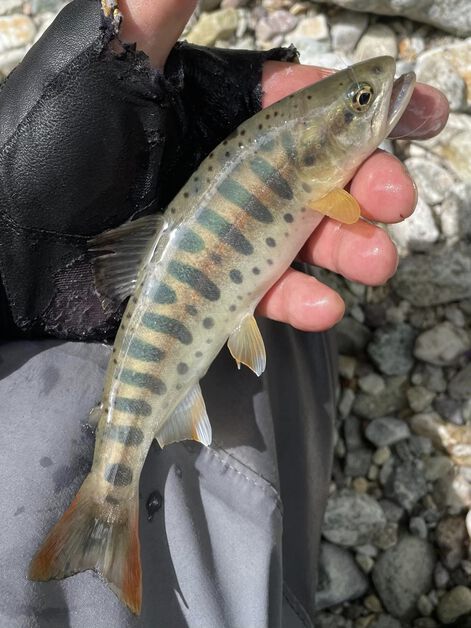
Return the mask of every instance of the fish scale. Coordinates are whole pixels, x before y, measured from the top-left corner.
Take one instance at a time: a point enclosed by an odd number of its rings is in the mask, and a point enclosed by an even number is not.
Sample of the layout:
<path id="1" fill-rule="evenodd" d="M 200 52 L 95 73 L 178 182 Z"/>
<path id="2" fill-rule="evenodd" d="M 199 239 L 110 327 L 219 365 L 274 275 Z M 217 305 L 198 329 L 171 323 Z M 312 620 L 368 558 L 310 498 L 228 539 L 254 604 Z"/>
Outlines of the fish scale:
<path id="1" fill-rule="evenodd" d="M 94 239 L 96 281 L 103 298 L 123 298 L 131 293 L 114 345 L 105 380 L 92 469 L 68 510 L 50 533 L 30 565 L 30 578 L 41 580 L 64 577 L 91 568 L 100 572 L 134 613 L 141 611 L 141 577 L 138 530 L 138 484 L 142 467 L 154 436 L 162 446 L 188 437 L 209 445 L 212 433 L 198 383 L 226 342 L 238 365 L 245 364 L 260 376 L 265 366 L 265 349 L 252 313 L 262 297 L 290 265 L 320 219 L 318 211 L 350 223 L 359 218 L 360 207 L 343 188 L 364 159 L 378 146 L 398 119 L 412 93 L 413 77 L 400 78 L 395 97 L 391 102 L 395 63 L 385 56 L 355 65 L 282 100 L 246 121 L 210 153 L 168 207 L 164 217 L 144 217 Z"/>

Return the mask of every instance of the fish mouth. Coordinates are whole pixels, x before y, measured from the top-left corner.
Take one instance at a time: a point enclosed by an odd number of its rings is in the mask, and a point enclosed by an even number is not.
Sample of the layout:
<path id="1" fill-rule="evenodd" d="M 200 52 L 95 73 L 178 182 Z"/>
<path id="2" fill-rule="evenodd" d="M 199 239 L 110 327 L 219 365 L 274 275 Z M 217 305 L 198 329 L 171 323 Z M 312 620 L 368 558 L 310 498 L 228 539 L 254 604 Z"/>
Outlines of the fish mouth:
<path id="1" fill-rule="evenodd" d="M 393 84 L 391 95 L 387 120 L 387 133 L 390 134 L 401 118 L 411 98 L 416 81 L 416 76 L 414 72 L 409 72 L 396 79 Z"/>

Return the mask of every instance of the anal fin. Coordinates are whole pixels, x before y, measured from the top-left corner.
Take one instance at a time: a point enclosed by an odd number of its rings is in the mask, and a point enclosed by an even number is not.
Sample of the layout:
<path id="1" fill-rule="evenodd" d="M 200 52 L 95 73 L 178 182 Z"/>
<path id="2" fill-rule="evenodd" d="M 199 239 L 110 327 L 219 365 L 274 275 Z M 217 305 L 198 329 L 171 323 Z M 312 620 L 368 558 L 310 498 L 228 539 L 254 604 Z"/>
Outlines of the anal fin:
<path id="1" fill-rule="evenodd" d="M 331 192 L 319 199 L 308 203 L 309 208 L 345 224 L 352 224 L 358 221 L 361 215 L 361 209 L 357 200 L 348 192 L 344 189 L 340 188 L 334 188 Z"/>
<path id="2" fill-rule="evenodd" d="M 161 447 L 176 442 L 183 440 L 195 440 L 207 446 L 211 444 L 212 436 L 212 432 L 200 386 L 196 383 L 180 403 L 166 422 L 156 435 L 156 439 Z"/>
<path id="3" fill-rule="evenodd" d="M 89 250 L 93 257 L 92 261 L 95 278 L 96 288 L 101 295 L 114 300 L 122 301 L 134 291 L 139 270 L 152 251 L 164 228 L 164 217 L 160 214 L 152 214 L 124 224 L 115 229 L 108 230 L 88 241 Z"/>
<path id="4" fill-rule="evenodd" d="M 243 364 L 250 368 L 258 377 L 264 372 L 266 365 L 266 353 L 264 343 L 256 321 L 253 315 L 246 315 L 237 329 L 230 336 L 228 342 L 228 347 L 231 354 L 237 362 L 238 368 Z"/>

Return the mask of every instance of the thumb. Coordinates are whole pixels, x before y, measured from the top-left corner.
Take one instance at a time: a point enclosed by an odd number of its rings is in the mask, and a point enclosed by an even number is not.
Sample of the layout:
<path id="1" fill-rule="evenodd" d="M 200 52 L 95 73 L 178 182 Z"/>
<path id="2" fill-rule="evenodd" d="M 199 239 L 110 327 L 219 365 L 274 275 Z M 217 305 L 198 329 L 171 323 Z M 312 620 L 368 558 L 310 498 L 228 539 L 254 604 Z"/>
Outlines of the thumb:
<path id="1" fill-rule="evenodd" d="M 157 0 L 121 0 L 119 6 L 123 19 L 120 32 L 120 38 L 125 42 L 136 42 L 138 48 L 147 54 L 153 66 L 160 69 L 164 67 L 168 54 L 182 32 L 197 4 L 197 0 Z"/>

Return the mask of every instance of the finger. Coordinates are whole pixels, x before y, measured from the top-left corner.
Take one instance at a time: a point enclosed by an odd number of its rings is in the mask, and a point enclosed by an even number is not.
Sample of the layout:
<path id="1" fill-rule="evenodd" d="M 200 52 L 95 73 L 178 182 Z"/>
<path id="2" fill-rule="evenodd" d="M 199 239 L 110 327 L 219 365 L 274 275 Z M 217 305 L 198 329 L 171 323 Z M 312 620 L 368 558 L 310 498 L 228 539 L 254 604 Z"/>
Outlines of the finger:
<path id="1" fill-rule="evenodd" d="M 411 139 L 423 139 L 434 136 L 445 126 L 449 111 L 447 99 L 441 92 L 430 86 L 421 83 L 417 84 L 407 109 L 403 116 L 392 132 L 392 137 L 405 136 Z M 264 65 L 262 76 L 262 85 L 263 91 L 262 106 L 266 107 L 295 91 L 320 80 L 331 74 L 334 70 L 310 66 L 271 61 L 267 61 Z"/>
<path id="2" fill-rule="evenodd" d="M 305 331 L 323 331 L 333 326 L 342 318 L 345 308 L 344 302 L 336 292 L 313 277 L 294 270 L 290 268 L 266 294 L 257 308 L 257 313 L 275 320 L 287 323 L 298 329 Z"/>
<path id="3" fill-rule="evenodd" d="M 398 255 L 395 247 L 388 235 L 383 229 L 362 220 L 352 225 L 345 225 L 329 219 L 323 221 L 311 236 L 301 251 L 300 256 L 303 261 L 319 266 L 340 274 L 350 280 L 373 286 L 385 283 L 394 273 L 397 267 Z"/>
<path id="4" fill-rule="evenodd" d="M 378 150 L 362 163 L 357 171 L 349 186 L 349 191 L 359 201 L 362 211 L 362 215 L 370 220 L 388 223 L 394 223 L 399 222 L 412 214 L 417 202 L 417 188 L 411 177 L 399 159 L 384 151 Z"/>
<path id="5" fill-rule="evenodd" d="M 159 0 L 120 0 L 119 6 L 123 17 L 122 25 L 120 31 L 120 36 L 123 41 L 136 43 L 138 49 L 146 53 L 154 67 L 163 69 L 167 56 L 185 27 L 197 4 L 197 0 Z"/>

